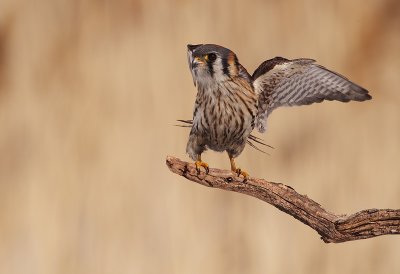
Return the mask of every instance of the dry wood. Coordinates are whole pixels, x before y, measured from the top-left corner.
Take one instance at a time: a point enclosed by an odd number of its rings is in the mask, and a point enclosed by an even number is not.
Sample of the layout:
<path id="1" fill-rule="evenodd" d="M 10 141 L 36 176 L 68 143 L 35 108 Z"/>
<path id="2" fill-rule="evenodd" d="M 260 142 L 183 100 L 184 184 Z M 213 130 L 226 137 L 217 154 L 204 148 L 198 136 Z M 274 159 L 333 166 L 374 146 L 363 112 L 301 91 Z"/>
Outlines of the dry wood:
<path id="1" fill-rule="evenodd" d="M 292 216 L 315 230 L 320 234 L 323 241 L 327 243 L 336 243 L 369 238 L 390 234 L 400 234 L 400 209 L 369 209 L 361 211 L 351 215 L 338 215 L 327 211 L 320 205 L 306 196 L 298 193 L 291 187 L 283 184 L 271 182 L 251 177 L 244 182 L 243 177 L 238 177 L 230 171 L 211 168 L 208 174 L 203 171 L 197 172 L 194 164 L 182 161 L 172 156 L 167 156 L 166 163 L 171 171 L 184 177 L 194 182 L 207 186 L 237 192 L 255 197 L 272 205 Z"/>

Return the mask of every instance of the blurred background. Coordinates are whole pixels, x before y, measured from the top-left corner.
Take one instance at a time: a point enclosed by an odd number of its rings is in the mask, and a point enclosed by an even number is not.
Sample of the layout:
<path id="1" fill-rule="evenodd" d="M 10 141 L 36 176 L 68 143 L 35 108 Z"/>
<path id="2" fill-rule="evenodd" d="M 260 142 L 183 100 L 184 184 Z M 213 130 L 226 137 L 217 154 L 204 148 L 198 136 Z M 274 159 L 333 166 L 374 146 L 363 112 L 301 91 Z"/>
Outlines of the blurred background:
<path id="1" fill-rule="evenodd" d="M 238 56 L 241 63 L 251 72 L 263 61 L 276 56 L 314 58 L 321 64 L 346 76 L 370 91 L 373 100 L 362 103 L 327 102 L 306 107 L 279 109 L 270 116 L 267 134 L 260 137 L 276 148 L 265 155 L 247 147 L 236 162 L 253 176 L 287 184 L 320 203 L 329 211 L 349 214 L 367 208 L 400 208 L 400 2 L 395 0 L 275 1 L 148 1 L 125 0 L 113 1 L 42 0 L 32 1 L 1 0 L 0 9 L 0 273 L 264 273 L 400 273 L 400 236 L 388 236 L 339 244 L 324 244 L 313 230 L 269 205 L 254 198 L 197 185 L 171 173 L 165 165 L 166 155 L 172 155 L 188 160 L 185 150 L 189 129 L 173 127 L 176 119 L 190 119 L 196 94 L 186 60 L 186 43 L 217 43 L 232 49 Z M 226 154 L 208 152 L 202 158 L 213 167 L 230 168 Z"/>

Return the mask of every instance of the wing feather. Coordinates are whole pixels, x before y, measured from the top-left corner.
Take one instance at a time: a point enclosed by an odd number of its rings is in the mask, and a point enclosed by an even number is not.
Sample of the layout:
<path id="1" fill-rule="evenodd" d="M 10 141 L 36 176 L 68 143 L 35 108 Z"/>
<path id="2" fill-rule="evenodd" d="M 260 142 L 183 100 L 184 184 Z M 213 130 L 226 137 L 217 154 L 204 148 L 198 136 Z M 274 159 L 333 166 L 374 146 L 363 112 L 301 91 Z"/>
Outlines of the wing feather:
<path id="1" fill-rule="evenodd" d="M 367 90 L 350 81 L 345 77 L 322 66 L 315 63 L 315 60 L 305 58 L 290 60 L 280 57 L 276 57 L 262 63 L 252 75 L 253 85 L 255 90 L 258 95 L 259 107 L 256 123 L 257 129 L 261 132 L 265 131 L 266 120 L 269 114 L 275 109 L 282 106 L 292 106 L 307 105 L 321 102 L 325 100 L 335 100 L 343 102 L 356 101 L 362 101 L 372 99 Z"/>

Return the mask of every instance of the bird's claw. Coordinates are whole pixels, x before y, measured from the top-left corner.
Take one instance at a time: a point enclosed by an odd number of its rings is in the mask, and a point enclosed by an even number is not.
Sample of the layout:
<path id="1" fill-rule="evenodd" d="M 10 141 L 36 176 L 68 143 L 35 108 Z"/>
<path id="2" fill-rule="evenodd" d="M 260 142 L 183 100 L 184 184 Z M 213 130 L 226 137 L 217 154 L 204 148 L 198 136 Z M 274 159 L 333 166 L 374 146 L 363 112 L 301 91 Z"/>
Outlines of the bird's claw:
<path id="1" fill-rule="evenodd" d="M 202 161 L 196 161 L 195 163 L 196 169 L 199 175 L 200 171 L 200 167 L 203 167 L 205 170 L 207 175 L 209 172 L 209 165 L 206 163 Z"/>
<path id="2" fill-rule="evenodd" d="M 241 174 L 242 175 L 244 179 L 243 183 L 244 182 L 248 179 L 249 175 L 248 173 L 244 171 L 239 168 L 238 167 L 235 171 L 235 172 L 239 178 Z"/>

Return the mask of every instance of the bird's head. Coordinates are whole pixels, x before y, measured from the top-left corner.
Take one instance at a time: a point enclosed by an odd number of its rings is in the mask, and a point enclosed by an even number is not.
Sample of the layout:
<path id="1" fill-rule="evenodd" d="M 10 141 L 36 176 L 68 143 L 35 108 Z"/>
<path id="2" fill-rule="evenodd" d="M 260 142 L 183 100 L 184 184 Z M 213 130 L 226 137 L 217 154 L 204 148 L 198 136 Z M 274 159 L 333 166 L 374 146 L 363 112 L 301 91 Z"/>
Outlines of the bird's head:
<path id="1" fill-rule="evenodd" d="M 208 86 L 217 84 L 239 74 L 239 63 L 235 54 L 230 50 L 221 46 L 210 44 L 189 45 L 187 45 L 188 51 L 188 58 L 189 66 L 193 77 L 194 85 L 198 84 L 200 86 Z"/>

